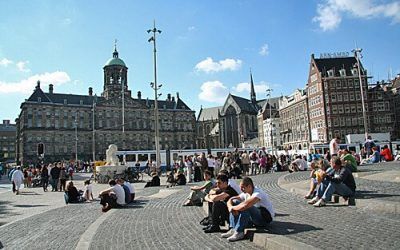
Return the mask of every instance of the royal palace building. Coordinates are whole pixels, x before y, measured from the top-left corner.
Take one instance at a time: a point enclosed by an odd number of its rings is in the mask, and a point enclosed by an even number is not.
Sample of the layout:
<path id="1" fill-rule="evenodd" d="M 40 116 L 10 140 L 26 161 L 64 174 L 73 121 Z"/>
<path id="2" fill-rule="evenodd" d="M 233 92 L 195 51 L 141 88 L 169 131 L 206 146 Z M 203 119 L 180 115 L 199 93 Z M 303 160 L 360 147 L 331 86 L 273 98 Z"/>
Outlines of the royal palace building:
<path id="1" fill-rule="evenodd" d="M 104 87 L 100 97 L 95 95 L 90 87 L 87 95 L 81 95 L 56 93 L 51 83 L 47 93 L 42 89 L 39 80 L 33 94 L 20 105 L 21 111 L 16 121 L 17 138 L 16 147 L 16 160 L 20 163 L 24 164 L 35 163 L 41 156 L 45 162 L 74 159 L 76 155 L 79 160 L 92 160 L 94 154 L 96 160 L 104 158 L 106 150 L 110 144 L 116 144 L 118 149 L 141 150 L 155 149 L 155 111 L 154 107 L 155 101 L 147 98 L 142 98 L 140 90 L 134 99 L 128 87 L 128 68 L 120 57 L 115 47 L 112 58 L 108 60 L 103 68 L 104 74 Z M 160 140 L 160 149 L 182 149 L 195 147 L 195 113 L 181 99 L 178 92 L 175 98 L 168 94 L 166 100 L 158 100 Z M 38 144 L 44 144 L 43 155 L 38 155 Z"/>

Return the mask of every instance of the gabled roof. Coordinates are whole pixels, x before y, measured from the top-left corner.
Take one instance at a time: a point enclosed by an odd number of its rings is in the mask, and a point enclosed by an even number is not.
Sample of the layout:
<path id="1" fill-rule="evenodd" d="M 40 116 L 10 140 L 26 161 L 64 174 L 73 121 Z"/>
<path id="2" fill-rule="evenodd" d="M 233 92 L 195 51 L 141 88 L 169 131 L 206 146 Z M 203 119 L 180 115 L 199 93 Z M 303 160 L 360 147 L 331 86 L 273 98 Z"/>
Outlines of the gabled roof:
<path id="1" fill-rule="evenodd" d="M 51 101 L 48 97 L 40 88 L 41 87 L 36 87 L 33 93 L 28 99 L 27 101 L 38 102 L 39 99 L 39 97 L 41 102 L 51 102 Z"/>
<path id="2" fill-rule="evenodd" d="M 252 113 L 258 114 L 257 113 L 260 108 L 261 108 L 260 105 L 256 104 L 254 104 L 248 99 L 241 97 L 233 95 L 230 95 L 237 104 L 243 112 Z"/>
<path id="3" fill-rule="evenodd" d="M 169 109 L 188 110 L 192 110 L 180 99 L 176 100 L 178 101 L 159 100 L 158 101 L 158 106 L 159 110 L 164 109 Z M 135 99 L 135 100 L 148 107 L 154 107 L 155 101 L 150 99 Z"/>
<path id="4" fill-rule="evenodd" d="M 340 57 L 338 58 L 319 58 L 314 59 L 317 67 L 320 72 L 322 72 L 322 76 L 324 77 L 328 74 L 326 72 L 329 70 L 334 70 L 335 76 L 339 77 L 340 75 L 339 69 L 345 69 L 347 77 L 352 75 L 351 70 L 357 65 L 357 61 L 355 57 Z M 362 63 L 361 67 L 363 71 Z"/>
<path id="5" fill-rule="evenodd" d="M 205 121 L 218 119 L 218 113 L 222 108 L 222 106 L 217 106 L 219 107 L 203 108 L 201 109 L 199 113 L 197 121 Z"/>

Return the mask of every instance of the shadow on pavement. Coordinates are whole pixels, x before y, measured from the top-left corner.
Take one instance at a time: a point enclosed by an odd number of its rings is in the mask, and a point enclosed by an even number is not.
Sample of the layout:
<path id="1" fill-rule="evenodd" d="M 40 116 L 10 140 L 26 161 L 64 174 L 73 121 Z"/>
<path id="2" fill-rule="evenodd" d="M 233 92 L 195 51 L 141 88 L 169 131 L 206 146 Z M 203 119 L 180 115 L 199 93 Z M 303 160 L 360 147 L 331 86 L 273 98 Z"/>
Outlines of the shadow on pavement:
<path id="1" fill-rule="evenodd" d="M 21 191 L 19 195 L 43 195 L 32 191 Z"/>
<path id="2" fill-rule="evenodd" d="M 290 222 L 277 221 L 273 221 L 270 225 L 264 228 L 260 228 L 255 231 L 255 232 L 260 233 L 267 233 L 271 234 L 284 235 L 295 234 L 308 231 L 321 230 L 322 230 L 322 228 L 318 228 L 311 225 L 298 223 Z"/>
<path id="3" fill-rule="evenodd" d="M 37 207 L 43 207 L 48 205 L 42 205 L 38 204 L 40 205 L 14 205 L 14 207 L 26 208 Z"/>
<path id="4" fill-rule="evenodd" d="M 392 197 L 396 197 L 400 196 L 400 195 L 394 194 L 388 194 L 378 193 L 375 191 L 356 191 L 356 195 L 355 198 L 358 199 L 370 199 L 379 198 Z"/>

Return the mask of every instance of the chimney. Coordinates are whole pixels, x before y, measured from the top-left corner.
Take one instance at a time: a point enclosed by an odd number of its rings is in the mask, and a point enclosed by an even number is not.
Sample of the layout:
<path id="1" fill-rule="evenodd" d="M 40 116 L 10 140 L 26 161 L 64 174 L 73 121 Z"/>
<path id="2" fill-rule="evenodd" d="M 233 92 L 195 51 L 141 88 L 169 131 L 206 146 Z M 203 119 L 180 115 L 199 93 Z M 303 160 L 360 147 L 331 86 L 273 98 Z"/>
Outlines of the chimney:
<path id="1" fill-rule="evenodd" d="M 10 125 L 10 120 L 3 120 L 3 125 L 7 125 L 6 126 Z"/>
<path id="2" fill-rule="evenodd" d="M 171 94 L 168 94 L 167 97 L 167 101 L 171 101 Z"/>
<path id="3" fill-rule="evenodd" d="M 179 92 L 177 92 L 176 95 L 176 99 L 179 100 L 180 99 L 179 96 Z"/>
<path id="4" fill-rule="evenodd" d="M 35 89 L 40 89 L 40 79 L 39 81 L 38 79 L 37 84 Z"/>
<path id="5" fill-rule="evenodd" d="M 172 97 L 171 100 L 173 102 L 175 102 L 175 97 Z"/>
<path id="6" fill-rule="evenodd" d="M 137 95 L 138 100 L 141 100 L 141 91 L 139 91 L 138 90 Z"/>
<path id="7" fill-rule="evenodd" d="M 88 92 L 90 97 L 91 96 L 93 95 L 93 88 L 91 87 L 90 86 Z"/>
<path id="8" fill-rule="evenodd" d="M 49 93 L 52 94 L 53 94 L 53 84 L 49 84 Z"/>

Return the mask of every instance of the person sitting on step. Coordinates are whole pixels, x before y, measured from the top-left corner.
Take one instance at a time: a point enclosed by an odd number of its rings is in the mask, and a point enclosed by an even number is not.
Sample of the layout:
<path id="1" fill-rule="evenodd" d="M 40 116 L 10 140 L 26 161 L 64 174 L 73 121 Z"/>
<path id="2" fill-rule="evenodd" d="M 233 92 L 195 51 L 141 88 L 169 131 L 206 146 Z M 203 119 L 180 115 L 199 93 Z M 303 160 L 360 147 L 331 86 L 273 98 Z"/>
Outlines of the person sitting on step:
<path id="1" fill-rule="evenodd" d="M 228 183 L 228 176 L 222 174 L 217 176 L 217 182 L 216 180 L 217 190 L 212 190 L 209 194 L 205 196 L 205 200 L 209 202 L 209 210 L 208 214 L 212 221 L 208 221 L 209 223 L 204 229 L 203 227 L 205 233 L 220 232 L 220 224 L 223 222 L 228 220 L 229 214 L 228 208 L 226 203 L 231 197 L 239 195 Z"/>
<path id="2" fill-rule="evenodd" d="M 205 183 L 201 186 L 197 186 L 191 187 L 191 192 L 187 199 L 188 199 L 184 206 L 190 206 L 197 205 L 201 206 L 206 195 L 210 193 L 208 192 L 214 187 L 215 181 L 211 178 L 212 174 L 209 170 L 205 170 L 203 175 L 205 180 Z"/>
<path id="3" fill-rule="evenodd" d="M 272 221 L 275 215 L 272 203 L 270 200 L 268 195 L 261 189 L 254 186 L 252 179 L 248 177 L 244 177 L 240 184 L 242 192 L 240 195 L 232 197 L 228 200 L 227 205 L 230 215 L 230 230 L 226 233 L 220 235 L 230 241 L 236 241 L 244 238 L 244 229 L 251 223 L 259 227 L 265 227 Z"/>
<path id="4" fill-rule="evenodd" d="M 345 199 L 354 198 L 356 188 L 356 184 L 353 176 L 351 171 L 348 166 L 343 166 L 341 161 L 339 157 L 335 156 L 331 158 L 331 165 L 334 171 L 330 171 L 333 173 L 329 173 L 328 170 L 324 172 L 324 178 L 317 191 L 316 197 L 309 201 L 308 203 L 318 207 L 326 206 L 326 203 L 331 200 L 333 194 L 337 194 L 344 197 Z"/>

